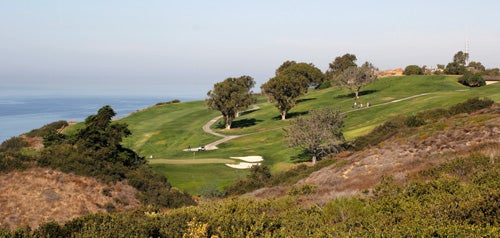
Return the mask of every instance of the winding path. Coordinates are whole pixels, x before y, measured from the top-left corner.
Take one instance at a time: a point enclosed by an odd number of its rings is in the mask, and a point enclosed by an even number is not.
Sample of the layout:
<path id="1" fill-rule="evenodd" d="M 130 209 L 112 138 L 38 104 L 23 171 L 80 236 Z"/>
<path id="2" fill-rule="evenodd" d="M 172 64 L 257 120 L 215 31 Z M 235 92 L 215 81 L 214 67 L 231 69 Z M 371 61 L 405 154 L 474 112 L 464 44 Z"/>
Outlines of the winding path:
<path id="1" fill-rule="evenodd" d="M 229 135 L 231 136 L 221 134 L 213 131 L 211 128 L 212 125 L 221 118 L 223 117 L 221 116 L 217 116 L 205 124 L 202 128 L 205 133 L 208 133 L 222 138 L 216 141 L 209 144 L 205 145 L 205 149 L 208 150 L 213 150 L 218 149 L 217 145 L 228 141 L 233 139 L 252 134 L 256 134 L 254 133 L 238 135 Z M 370 106 L 370 108 L 373 107 L 381 106 L 395 103 L 408 100 L 419 97 L 428 95 L 431 93 L 424 93 L 416 95 L 415 95 L 399 99 L 396 99 L 391 101 Z M 348 111 L 344 113 L 349 113 L 355 111 L 365 109 L 369 109 L 366 107 L 362 107 L 364 108 L 355 109 Z M 253 105 L 253 108 L 249 110 L 256 110 L 260 108 L 256 105 Z M 200 148 L 192 148 L 191 151 L 193 150 L 197 150 Z M 187 149 L 185 149 L 185 151 L 190 151 Z"/>

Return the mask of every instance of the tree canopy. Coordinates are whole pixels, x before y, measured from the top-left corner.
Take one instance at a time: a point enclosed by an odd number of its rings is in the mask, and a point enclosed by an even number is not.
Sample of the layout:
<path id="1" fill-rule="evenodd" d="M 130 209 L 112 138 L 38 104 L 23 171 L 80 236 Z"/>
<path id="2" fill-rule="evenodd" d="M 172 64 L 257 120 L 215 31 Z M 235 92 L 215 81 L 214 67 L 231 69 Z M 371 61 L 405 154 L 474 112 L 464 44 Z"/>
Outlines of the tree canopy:
<path id="1" fill-rule="evenodd" d="M 423 70 L 420 66 L 416 65 L 408 65 L 405 69 L 403 73 L 406 75 L 421 75 L 423 74 Z"/>
<path id="2" fill-rule="evenodd" d="M 357 59 L 355 55 L 347 53 L 342 56 L 339 56 L 335 58 L 333 62 L 329 64 L 329 68 L 326 72 L 326 74 L 328 78 L 332 78 L 337 76 L 343 71 L 351 67 L 356 66 L 358 65 L 355 63 Z"/>
<path id="3" fill-rule="evenodd" d="M 262 93 L 268 98 L 270 102 L 273 102 L 280 111 L 282 120 L 285 120 L 287 112 L 296 105 L 296 99 L 307 92 L 308 88 L 313 85 L 317 85 L 325 80 L 324 74 L 316 67 L 310 63 L 302 63 L 304 62 L 297 63 L 294 61 L 285 61 L 276 71 L 276 75 L 267 82 L 261 86 Z"/>
<path id="4" fill-rule="evenodd" d="M 243 76 L 236 78 L 228 78 L 222 82 L 216 83 L 213 89 L 207 93 L 208 98 L 206 101 L 207 106 L 211 109 L 220 111 L 223 115 L 226 129 L 230 129 L 232 123 L 238 112 L 245 109 L 252 104 L 256 102 L 256 98 L 253 94 L 251 90 L 255 85 L 255 82 L 253 78 L 249 76 Z"/>
<path id="5" fill-rule="evenodd" d="M 366 61 L 361 67 L 352 66 L 344 70 L 334 79 L 336 84 L 349 89 L 355 93 L 355 99 L 359 99 L 359 92 L 362 87 L 372 82 L 376 79 L 375 70 L 372 64 Z"/>
<path id="6" fill-rule="evenodd" d="M 301 116 L 292 121 L 290 127 L 286 129 L 286 137 L 291 147 L 301 147 L 308 153 L 312 154 L 312 160 L 313 164 L 316 163 L 317 159 L 332 152 L 339 152 L 341 149 L 345 141 L 342 131 L 344 115 L 341 112 L 332 108 L 324 108 L 317 110 L 311 110 L 310 116 Z"/>
<path id="7" fill-rule="evenodd" d="M 285 120 L 287 112 L 296 105 L 296 99 L 307 92 L 307 88 L 302 84 L 305 83 L 298 78 L 287 75 L 280 75 L 273 78 L 271 78 L 268 82 L 264 83 L 261 87 L 262 94 L 266 96 L 270 102 L 274 103 L 277 108 L 279 109 L 282 120 Z"/>
<path id="8" fill-rule="evenodd" d="M 466 63 L 469 58 L 469 54 L 462 51 L 458 51 L 453 57 L 453 61 L 447 64 L 447 65 L 444 71 L 447 74 L 458 75 L 462 75 L 467 71 L 466 64 Z"/>
<path id="9" fill-rule="evenodd" d="M 469 58 L 469 54 L 462 51 L 458 51 L 453 57 L 453 62 L 456 62 L 461 65 L 465 66 Z"/>
<path id="10" fill-rule="evenodd" d="M 471 71 L 476 72 L 484 72 L 486 70 L 484 64 L 483 66 L 481 62 L 471 61 L 470 63 L 469 61 L 468 67 Z"/>

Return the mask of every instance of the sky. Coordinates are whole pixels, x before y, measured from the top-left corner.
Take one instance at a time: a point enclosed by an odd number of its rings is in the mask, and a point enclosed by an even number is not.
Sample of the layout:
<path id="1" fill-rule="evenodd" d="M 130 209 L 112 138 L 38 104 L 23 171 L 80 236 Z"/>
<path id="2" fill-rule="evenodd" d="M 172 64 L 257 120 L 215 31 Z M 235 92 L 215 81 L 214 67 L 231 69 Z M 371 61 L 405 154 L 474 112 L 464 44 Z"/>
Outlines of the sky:
<path id="1" fill-rule="evenodd" d="M 438 64 L 447 64 L 458 50 L 465 50 L 465 42 L 469 41 L 470 60 L 482 62 L 487 68 L 500 67 L 500 1 L 423 0 L 393 1 L 334 1 L 256 0 L 252 1 L 224 0 L 203 1 L 135 0 L 18 0 L 14 1 L 0 0 L 0 95 L 77 95 L 124 95 L 157 96 L 204 99 L 214 84 L 227 78 L 249 75 L 258 83 L 254 91 L 258 92 L 261 85 L 274 76 L 275 69 L 287 60 L 312 63 L 324 72 L 337 56 L 347 53 L 356 54 L 359 64 L 368 61 L 380 69 L 392 69 L 413 64 L 434 67 Z"/>

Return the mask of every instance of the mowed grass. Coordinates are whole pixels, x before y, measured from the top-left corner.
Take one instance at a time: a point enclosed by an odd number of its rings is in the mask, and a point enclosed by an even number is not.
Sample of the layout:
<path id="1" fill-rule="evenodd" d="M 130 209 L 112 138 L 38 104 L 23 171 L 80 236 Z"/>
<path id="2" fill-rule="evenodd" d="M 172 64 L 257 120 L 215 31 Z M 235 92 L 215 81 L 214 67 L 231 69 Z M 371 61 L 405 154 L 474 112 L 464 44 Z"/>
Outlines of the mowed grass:
<path id="1" fill-rule="evenodd" d="M 284 138 L 284 130 L 289 124 L 289 120 L 281 121 L 278 110 L 264 99 L 260 97 L 258 103 L 259 109 L 246 112 L 236 119 L 231 130 L 222 129 L 221 122 L 213 125 L 212 129 L 222 134 L 231 135 L 236 134 L 247 135 L 219 145 L 219 150 L 194 152 L 182 151 L 189 146 L 196 147 L 215 141 L 221 138 L 202 132 L 202 126 L 221 113 L 207 109 L 203 101 L 188 102 L 152 107 L 119 120 L 128 124 L 133 134 L 123 143 L 147 158 L 152 157 L 151 161 L 156 161 L 150 165 L 157 171 L 166 176 L 175 187 L 197 194 L 203 186 L 215 186 L 222 188 L 245 176 L 249 172 L 230 168 L 221 163 L 193 163 L 186 160 L 218 159 L 219 162 L 234 156 L 262 155 L 264 159 L 264 164 L 270 167 L 272 172 L 278 172 L 293 166 L 301 151 L 297 148 L 289 148 Z M 335 88 L 319 90 L 310 90 L 289 113 L 288 118 L 306 115 L 312 109 L 333 106 L 346 113 L 344 133 L 348 140 L 367 133 L 376 126 L 399 115 L 407 115 L 428 109 L 445 108 L 473 97 L 487 97 L 500 102 L 500 83 L 494 84 L 479 88 L 469 88 L 458 84 L 456 76 L 405 76 L 382 78 L 362 89 L 359 101 L 366 105 L 367 101 L 373 106 L 363 109 L 352 109 L 353 99 L 352 92 Z M 421 96 L 398 102 L 392 101 L 414 96 Z"/>

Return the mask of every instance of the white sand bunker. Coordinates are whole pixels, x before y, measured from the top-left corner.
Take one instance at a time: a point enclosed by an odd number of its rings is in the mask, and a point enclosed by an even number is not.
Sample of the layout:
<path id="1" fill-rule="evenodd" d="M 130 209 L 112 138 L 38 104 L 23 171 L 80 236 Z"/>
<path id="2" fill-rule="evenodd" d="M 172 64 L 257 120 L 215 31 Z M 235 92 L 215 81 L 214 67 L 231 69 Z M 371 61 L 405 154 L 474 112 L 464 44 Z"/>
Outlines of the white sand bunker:
<path id="1" fill-rule="evenodd" d="M 241 162 L 238 164 L 225 164 L 228 166 L 232 168 L 239 169 L 248 169 L 255 165 L 259 165 L 262 163 L 257 163 L 262 161 L 264 161 L 263 160 L 262 156 L 247 156 L 243 157 L 231 157 L 229 158 L 235 159 L 242 160 L 246 162 Z"/>
<path id="2" fill-rule="evenodd" d="M 241 162 L 238 164 L 225 164 L 228 166 L 232 168 L 239 169 L 248 169 L 255 165 L 260 165 L 260 163 L 253 163 Z"/>
<path id="3" fill-rule="evenodd" d="M 231 157 L 229 158 L 241 160 L 248 162 L 259 162 L 263 161 L 263 157 L 261 156 L 247 156 L 243 157 Z"/>

